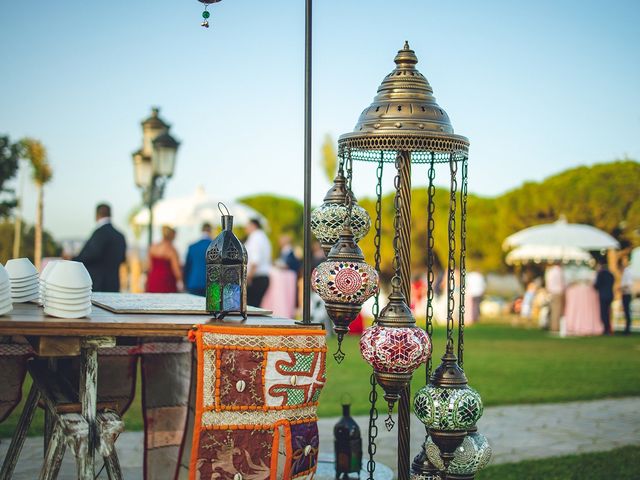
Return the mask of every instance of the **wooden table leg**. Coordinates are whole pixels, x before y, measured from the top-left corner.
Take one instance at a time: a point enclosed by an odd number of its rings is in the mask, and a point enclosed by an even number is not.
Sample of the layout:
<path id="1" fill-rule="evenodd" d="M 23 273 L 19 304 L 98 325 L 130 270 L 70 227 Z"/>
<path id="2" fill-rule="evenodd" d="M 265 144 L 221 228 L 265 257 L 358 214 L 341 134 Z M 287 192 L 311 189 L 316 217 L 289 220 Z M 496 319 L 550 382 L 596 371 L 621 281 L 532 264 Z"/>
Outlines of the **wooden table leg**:
<path id="1" fill-rule="evenodd" d="M 58 421 L 53 428 L 47 449 L 45 452 L 44 463 L 38 480 L 54 480 L 57 478 L 66 449 L 66 444 L 67 440 L 62 430 L 61 424 Z"/>
<path id="2" fill-rule="evenodd" d="M 44 408 L 44 436 L 43 434 L 44 445 L 43 454 L 46 454 L 48 447 L 55 425 L 55 419 L 53 415 L 48 408 Z M 57 362 L 55 358 L 48 358 L 48 368 L 53 372 L 57 371 Z"/>
<path id="3" fill-rule="evenodd" d="M 95 473 L 95 454 L 99 441 L 96 423 L 97 405 L 98 363 L 98 348 L 115 346 L 115 337 L 88 337 L 82 341 L 81 346 L 80 386 L 79 392 L 82 414 L 88 425 L 89 430 L 88 435 L 88 446 L 86 457 L 82 463 L 83 467 L 83 473 L 79 472 L 79 478 L 82 480 L 93 480 Z"/>
<path id="4" fill-rule="evenodd" d="M 40 397 L 40 393 L 36 387 L 32 385 L 25 403 L 5 458 L 0 471 L 0 480 L 9 480 L 11 479 L 26 436 L 36 410 L 37 405 Z"/>

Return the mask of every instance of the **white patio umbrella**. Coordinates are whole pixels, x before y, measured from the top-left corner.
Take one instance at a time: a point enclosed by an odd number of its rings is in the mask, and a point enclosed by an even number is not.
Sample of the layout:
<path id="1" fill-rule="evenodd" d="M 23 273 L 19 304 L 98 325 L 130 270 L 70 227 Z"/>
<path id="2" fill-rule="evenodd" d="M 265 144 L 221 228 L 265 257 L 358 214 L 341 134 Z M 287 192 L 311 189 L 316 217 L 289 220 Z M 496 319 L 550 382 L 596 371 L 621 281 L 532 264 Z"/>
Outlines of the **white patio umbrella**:
<path id="1" fill-rule="evenodd" d="M 568 224 L 565 218 L 561 218 L 553 223 L 538 225 L 524 229 L 507 237 L 503 243 L 503 249 L 507 250 L 516 247 L 524 245 L 539 245 L 569 247 L 573 247 L 580 248 L 584 250 L 598 250 L 615 249 L 619 248 L 619 242 L 609 234 L 593 226 L 584 224 Z"/>
<path id="2" fill-rule="evenodd" d="M 169 198 L 159 201 L 154 207 L 154 225 L 189 226 L 198 226 L 207 221 L 214 226 L 220 226 L 220 213 L 218 209 L 218 203 L 221 199 L 207 195 L 203 187 L 198 187 L 194 194 L 184 197 L 177 197 Z M 264 225 L 265 218 L 252 208 L 239 202 L 231 201 L 223 201 L 234 218 L 234 226 L 244 226 L 253 218 L 259 218 Z M 133 223 L 137 225 L 149 225 L 149 209 L 143 209 L 133 217 Z"/>
<path id="3" fill-rule="evenodd" d="M 583 263 L 588 264 L 593 262 L 592 256 L 585 250 L 575 247 L 568 247 L 549 245 L 523 245 L 512 250 L 506 257 L 506 262 L 508 265 L 521 264 L 531 262 L 538 263 L 560 261 L 564 263 L 574 262 L 575 263 Z"/>

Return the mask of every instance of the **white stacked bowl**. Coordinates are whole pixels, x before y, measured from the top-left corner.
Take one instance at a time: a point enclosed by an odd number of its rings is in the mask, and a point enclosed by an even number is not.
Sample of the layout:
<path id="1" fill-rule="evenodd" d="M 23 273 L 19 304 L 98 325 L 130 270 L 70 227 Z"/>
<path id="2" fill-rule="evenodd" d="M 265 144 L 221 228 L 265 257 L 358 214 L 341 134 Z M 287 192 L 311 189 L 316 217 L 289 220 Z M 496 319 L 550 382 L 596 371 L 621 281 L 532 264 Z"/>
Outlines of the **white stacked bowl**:
<path id="1" fill-rule="evenodd" d="M 13 303 L 22 303 L 39 300 L 39 287 L 38 272 L 34 265 L 26 258 L 10 259 L 6 264 L 5 267 L 9 275 L 11 287 L 11 295 Z"/>
<path id="2" fill-rule="evenodd" d="M 10 278 L 8 273 L 6 269 L 0 264 L 0 315 L 4 315 L 12 311 L 13 308 L 11 294 Z"/>
<path id="3" fill-rule="evenodd" d="M 41 299 L 44 307 L 44 312 L 48 315 L 61 318 L 81 318 L 91 314 L 91 291 L 92 283 L 90 275 L 82 263 L 71 261 L 62 260 L 56 262 L 48 269 L 43 270 L 42 285 L 43 295 Z"/>

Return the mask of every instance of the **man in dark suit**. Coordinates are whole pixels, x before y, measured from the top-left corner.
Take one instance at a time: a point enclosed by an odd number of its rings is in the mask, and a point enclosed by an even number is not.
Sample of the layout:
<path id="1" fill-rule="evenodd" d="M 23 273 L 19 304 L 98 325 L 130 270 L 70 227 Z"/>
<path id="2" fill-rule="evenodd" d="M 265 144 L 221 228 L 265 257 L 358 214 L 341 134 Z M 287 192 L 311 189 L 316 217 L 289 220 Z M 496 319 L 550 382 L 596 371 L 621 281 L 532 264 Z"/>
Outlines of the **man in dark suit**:
<path id="1" fill-rule="evenodd" d="M 603 322 L 604 330 L 604 335 L 610 335 L 611 333 L 610 319 L 611 305 L 614 299 L 613 290 L 615 279 L 612 273 L 608 269 L 606 259 L 602 259 L 599 264 L 599 266 L 594 287 L 597 291 L 599 295 L 601 321 Z"/>
<path id="2" fill-rule="evenodd" d="M 211 225 L 205 222 L 202 226 L 202 238 L 189 246 L 184 267 L 183 275 L 185 288 L 189 293 L 201 296 L 205 296 L 206 286 L 206 252 L 211 242 Z"/>
<path id="3" fill-rule="evenodd" d="M 96 228 L 78 255 L 73 260 L 81 262 L 85 265 L 93 281 L 93 291 L 106 292 L 116 292 L 120 291 L 119 268 L 126 259 L 126 241 L 124 236 L 111 225 L 111 209 L 109 205 L 102 203 L 96 207 Z"/>

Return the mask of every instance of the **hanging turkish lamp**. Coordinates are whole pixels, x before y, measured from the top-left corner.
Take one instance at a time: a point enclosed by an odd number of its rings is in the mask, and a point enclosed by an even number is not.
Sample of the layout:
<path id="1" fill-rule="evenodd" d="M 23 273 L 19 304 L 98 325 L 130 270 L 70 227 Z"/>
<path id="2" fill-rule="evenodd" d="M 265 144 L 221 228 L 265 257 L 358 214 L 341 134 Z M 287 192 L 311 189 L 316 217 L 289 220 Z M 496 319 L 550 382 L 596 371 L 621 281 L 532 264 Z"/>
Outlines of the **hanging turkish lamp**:
<path id="1" fill-rule="evenodd" d="M 477 472 L 485 467 L 489 462 L 491 458 L 492 452 L 491 448 L 485 436 L 479 433 L 475 424 L 468 432 L 462 443 L 455 451 L 454 456 L 446 471 L 448 480 L 473 480 Z M 424 449 L 429 462 L 439 469 L 444 471 L 444 465 L 441 458 L 441 453 L 438 447 L 428 435 L 425 440 Z"/>
<path id="2" fill-rule="evenodd" d="M 377 382 L 385 392 L 384 397 L 388 404 L 389 414 L 385 422 L 388 430 L 392 430 L 394 423 L 391 416 L 393 407 L 400 397 L 401 393 L 410 382 L 414 371 L 422 364 L 426 363 L 431 353 L 431 343 L 426 333 L 416 326 L 414 317 L 400 289 L 401 279 L 397 275 L 392 278 L 392 291 L 389 297 L 389 302 L 380 313 L 375 324 L 365 330 L 360 341 L 360 350 L 363 357 L 373 368 Z"/>
<path id="3" fill-rule="evenodd" d="M 331 187 L 323 199 L 323 204 L 312 211 L 310 227 L 313 233 L 320 243 L 326 255 L 337 242 L 349 212 L 346 199 L 349 195 L 351 204 L 351 228 L 355 242 L 359 242 L 370 230 L 371 222 L 368 212 L 358 204 L 356 198 L 347 186 L 347 181 L 343 172 L 341 165 Z"/>
<path id="4" fill-rule="evenodd" d="M 418 391 L 414 398 L 414 412 L 426 427 L 432 441 L 438 446 L 445 471 L 453 459 L 457 448 L 461 445 L 468 431 L 476 424 L 483 412 L 483 405 L 480 395 L 473 389 L 468 386 L 467 379 L 454 354 L 452 345 L 448 345 L 440 366 L 434 371 L 429 384 Z"/>
<path id="5" fill-rule="evenodd" d="M 202 27 L 209 28 L 209 23 L 208 19 L 210 18 L 210 13 L 208 10 L 209 5 L 220 2 L 222 0 L 197 0 L 205 5 L 203 13 L 202 11 L 202 16 L 203 20 L 201 24 Z"/>
<path id="6" fill-rule="evenodd" d="M 224 204 L 219 203 L 221 218 L 222 231 L 210 244 L 205 254 L 206 262 L 206 288 L 205 299 L 206 309 L 215 319 L 221 319 L 230 314 L 241 315 L 245 320 L 247 316 L 247 253 L 245 248 L 233 232 L 233 216 L 229 212 Z M 226 212 L 222 211 L 223 206 Z"/>
<path id="7" fill-rule="evenodd" d="M 324 302 L 327 313 L 333 323 L 338 342 L 338 349 L 333 356 L 339 364 L 345 358 L 341 348 L 343 337 L 348 331 L 349 324 L 354 320 L 360 312 L 363 303 L 378 291 L 378 274 L 376 270 L 365 262 L 363 253 L 356 243 L 349 224 L 349 215 L 336 244 L 332 247 L 326 260 L 319 265 L 312 273 L 312 288 L 321 298 Z"/>

